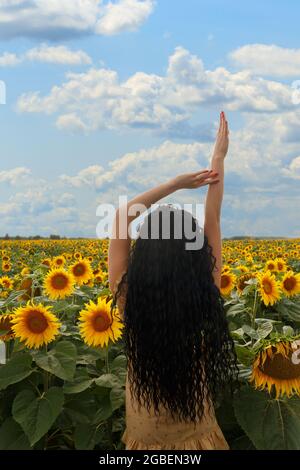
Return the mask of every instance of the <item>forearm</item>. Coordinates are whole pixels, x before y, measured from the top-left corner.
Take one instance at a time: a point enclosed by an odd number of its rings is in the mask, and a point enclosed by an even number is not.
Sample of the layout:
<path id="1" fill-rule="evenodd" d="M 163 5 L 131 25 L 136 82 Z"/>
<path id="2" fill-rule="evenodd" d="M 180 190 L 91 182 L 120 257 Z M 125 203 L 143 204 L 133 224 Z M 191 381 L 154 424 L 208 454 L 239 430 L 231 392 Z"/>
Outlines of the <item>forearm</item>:
<path id="1" fill-rule="evenodd" d="M 211 162 L 211 169 L 217 172 L 219 181 L 215 184 L 209 186 L 206 198 L 205 207 L 205 224 L 212 223 L 220 223 L 221 210 L 224 190 L 224 158 L 221 158 L 214 155 Z"/>

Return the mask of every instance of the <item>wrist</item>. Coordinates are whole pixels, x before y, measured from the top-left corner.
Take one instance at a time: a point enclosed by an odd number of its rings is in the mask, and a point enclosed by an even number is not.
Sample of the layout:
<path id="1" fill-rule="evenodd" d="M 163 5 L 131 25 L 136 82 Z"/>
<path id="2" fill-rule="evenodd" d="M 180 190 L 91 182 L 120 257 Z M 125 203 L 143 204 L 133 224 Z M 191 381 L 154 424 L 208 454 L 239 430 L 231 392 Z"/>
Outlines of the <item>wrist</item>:
<path id="1" fill-rule="evenodd" d="M 170 194 L 178 190 L 179 189 L 178 185 L 176 181 L 176 178 L 173 178 L 168 181 L 167 180 L 166 187 L 167 189 Z"/>

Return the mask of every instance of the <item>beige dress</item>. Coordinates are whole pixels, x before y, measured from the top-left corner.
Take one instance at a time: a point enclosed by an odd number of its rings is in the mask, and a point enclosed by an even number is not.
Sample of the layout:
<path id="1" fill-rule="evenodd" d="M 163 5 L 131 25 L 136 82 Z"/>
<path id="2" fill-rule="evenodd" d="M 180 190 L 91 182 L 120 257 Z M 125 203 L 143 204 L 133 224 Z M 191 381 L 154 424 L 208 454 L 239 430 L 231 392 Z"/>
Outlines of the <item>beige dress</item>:
<path id="1" fill-rule="evenodd" d="M 195 424 L 191 423 L 180 422 L 172 418 L 169 411 L 165 408 L 161 406 L 159 415 L 155 415 L 153 407 L 149 411 L 144 407 L 140 406 L 131 392 L 131 388 L 127 373 L 126 384 L 126 427 L 121 439 L 125 445 L 127 450 L 216 450 L 228 450 L 229 447 L 216 420 L 213 408 L 209 409 L 208 404 L 204 405 L 204 414 L 201 420 Z M 125 294 L 119 296 L 118 305 L 121 314 L 125 304 Z"/>

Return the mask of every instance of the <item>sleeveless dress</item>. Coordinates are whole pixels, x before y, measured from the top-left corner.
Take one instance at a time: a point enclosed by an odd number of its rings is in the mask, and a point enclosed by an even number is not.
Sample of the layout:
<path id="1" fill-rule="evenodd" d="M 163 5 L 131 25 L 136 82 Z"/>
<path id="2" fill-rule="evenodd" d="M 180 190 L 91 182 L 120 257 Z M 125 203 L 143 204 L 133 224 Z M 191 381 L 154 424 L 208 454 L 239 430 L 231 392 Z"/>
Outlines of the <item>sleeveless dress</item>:
<path id="1" fill-rule="evenodd" d="M 171 417 L 170 412 L 165 408 L 161 406 L 159 410 L 159 415 L 155 414 L 152 406 L 149 411 L 144 407 L 139 405 L 131 391 L 130 383 L 127 372 L 126 382 L 125 405 L 125 417 L 126 427 L 121 439 L 125 446 L 126 450 L 228 450 L 229 447 L 217 422 L 214 411 L 213 406 L 209 407 L 208 403 L 204 403 L 204 413 L 202 419 L 195 424 L 191 422 L 181 422 Z M 117 302 L 120 313 L 122 315 L 126 300 L 126 296 L 124 292 L 120 294 Z"/>

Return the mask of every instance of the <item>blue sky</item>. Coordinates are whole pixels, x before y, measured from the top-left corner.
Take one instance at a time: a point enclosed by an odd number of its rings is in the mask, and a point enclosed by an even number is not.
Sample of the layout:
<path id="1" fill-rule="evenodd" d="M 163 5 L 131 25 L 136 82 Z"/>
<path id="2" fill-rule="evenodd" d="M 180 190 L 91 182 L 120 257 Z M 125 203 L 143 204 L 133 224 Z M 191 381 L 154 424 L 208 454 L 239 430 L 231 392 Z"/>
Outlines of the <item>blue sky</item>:
<path id="1" fill-rule="evenodd" d="M 6 104 L 1 104 L 0 234 L 47 235 L 54 233 L 69 236 L 95 236 L 97 222 L 96 207 L 101 203 L 117 203 L 119 194 L 131 196 L 182 172 L 208 166 L 219 110 L 226 110 L 229 119 L 231 144 L 226 163 L 226 184 L 222 219 L 223 235 L 266 235 L 299 237 L 300 169 L 300 81 L 300 40 L 298 32 L 299 3 L 295 1 L 253 1 L 246 4 L 233 1 L 165 0 L 116 0 L 112 2 L 93 0 L 0 0 L 0 78 L 6 85 Z M 168 200 L 181 203 L 203 202 L 206 189 L 190 192 L 180 191 Z"/>

